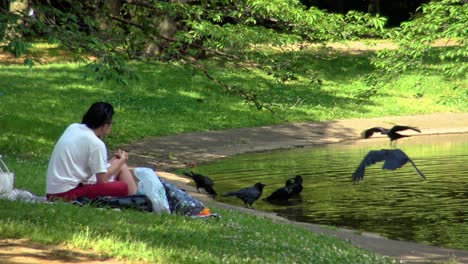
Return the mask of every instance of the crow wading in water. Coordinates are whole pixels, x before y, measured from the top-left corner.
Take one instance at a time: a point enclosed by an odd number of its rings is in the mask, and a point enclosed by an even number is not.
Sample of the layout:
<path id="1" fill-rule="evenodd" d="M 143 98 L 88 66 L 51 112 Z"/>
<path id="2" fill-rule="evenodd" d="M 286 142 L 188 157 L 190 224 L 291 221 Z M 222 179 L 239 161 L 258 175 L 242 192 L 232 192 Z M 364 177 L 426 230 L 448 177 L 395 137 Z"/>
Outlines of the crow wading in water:
<path id="1" fill-rule="evenodd" d="M 262 183 L 256 183 L 254 186 L 246 188 L 241 189 L 237 191 L 228 192 L 223 195 L 224 196 L 235 196 L 242 200 L 247 208 L 253 208 L 252 204 L 262 195 L 263 189 L 266 185 Z"/>
<path id="2" fill-rule="evenodd" d="M 292 177 L 287 180 L 284 187 L 279 188 L 272 193 L 267 197 L 262 200 L 270 202 L 277 201 L 285 201 L 292 197 L 292 196 L 297 195 L 302 192 L 303 188 L 302 184 L 303 180 L 302 176 L 301 175 L 297 175 L 294 177 Z"/>
<path id="3" fill-rule="evenodd" d="M 379 132 L 382 134 L 386 134 L 390 139 L 390 143 L 392 146 L 392 141 L 396 143 L 396 139 L 397 140 L 404 137 L 411 137 L 408 135 L 403 135 L 398 133 L 399 131 L 410 130 L 417 131 L 415 132 L 421 133 L 421 132 L 418 128 L 414 127 L 406 126 L 395 125 L 390 129 L 388 129 L 380 127 L 375 127 L 365 130 L 361 133 L 362 138 L 366 139 L 372 136 L 374 133 Z"/>
<path id="4" fill-rule="evenodd" d="M 364 158 L 361 163 L 356 170 L 352 175 L 352 179 L 354 183 L 356 183 L 363 180 L 365 172 L 365 168 L 378 162 L 384 161 L 382 169 L 390 170 L 394 170 L 400 168 L 408 162 L 412 164 L 418 173 L 422 178 L 426 179 L 425 175 L 420 171 L 414 163 L 402 150 L 398 149 L 383 149 L 381 150 L 374 150 L 369 152 Z"/>
<path id="5" fill-rule="evenodd" d="M 199 188 L 203 188 L 208 193 L 214 196 L 218 195 L 217 194 L 213 188 L 214 184 L 213 180 L 207 176 L 205 176 L 191 171 L 189 172 L 183 172 L 183 174 L 189 177 L 195 181 L 197 191 L 200 192 Z"/>
<path id="6" fill-rule="evenodd" d="M 291 178 L 286 181 L 285 186 L 291 188 L 292 188 L 292 195 L 295 195 L 301 193 L 303 189 L 302 182 L 303 184 L 303 177 L 300 175 L 296 175 L 296 176 Z"/>
<path id="7" fill-rule="evenodd" d="M 277 201 L 285 201 L 289 199 L 293 194 L 293 188 L 291 187 L 286 186 L 279 188 L 272 193 L 267 197 L 262 200 L 266 201 L 270 201 L 268 202 Z"/>

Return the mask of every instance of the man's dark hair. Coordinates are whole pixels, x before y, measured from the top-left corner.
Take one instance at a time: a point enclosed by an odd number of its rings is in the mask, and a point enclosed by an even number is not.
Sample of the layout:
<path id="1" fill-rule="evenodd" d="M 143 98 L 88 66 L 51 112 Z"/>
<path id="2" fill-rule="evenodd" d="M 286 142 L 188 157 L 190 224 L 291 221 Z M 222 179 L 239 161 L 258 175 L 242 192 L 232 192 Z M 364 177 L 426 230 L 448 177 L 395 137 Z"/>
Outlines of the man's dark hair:
<path id="1" fill-rule="evenodd" d="M 112 121 L 112 119 L 114 112 L 113 106 L 109 103 L 103 102 L 97 102 L 91 105 L 91 106 L 83 117 L 82 121 L 82 125 L 83 124 L 87 125 L 90 129 L 95 129 L 107 123 L 110 124 Z"/>

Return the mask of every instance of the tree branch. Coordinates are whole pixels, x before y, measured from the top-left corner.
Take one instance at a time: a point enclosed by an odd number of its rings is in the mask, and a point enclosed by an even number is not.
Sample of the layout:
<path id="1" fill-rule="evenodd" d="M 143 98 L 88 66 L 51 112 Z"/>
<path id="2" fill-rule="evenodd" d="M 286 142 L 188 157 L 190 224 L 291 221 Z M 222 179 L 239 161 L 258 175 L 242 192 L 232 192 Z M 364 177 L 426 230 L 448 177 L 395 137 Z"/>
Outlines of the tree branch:
<path id="1" fill-rule="evenodd" d="M 124 23 L 122 24 L 127 24 L 138 28 L 144 31 L 147 29 L 147 28 L 142 25 L 139 24 L 131 21 L 129 20 L 124 19 L 111 15 L 108 17 L 119 22 Z"/>
<path id="2" fill-rule="evenodd" d="M 219 56 L 225 57 L 238 60 L 239 58 L 238 56 L 230 54 L 217 50 L 209 49 L 201 45 L 194 43 L 186 43 L 192 47 L 194 47 L 209 53 L 215 54 Z M 143 31 L 147 32 L 147 27 L 129 20 L 110 15 L 109 17 L 112 19 L 122 23 L 131 25 L 140 29 Z M 157 37 L 171 42 L 178 42 L 178 40 L 173 38 L 167 37 L 159 34 L 155 35 L 154 34 L 150 35 L 153 37 Z"/>
<path id="3" fill-rule="evenodd" d="M 187 57 L 186 59 L 183 59 L 185 63 L 189 63 L 197 68 L 202 71 L 207 78 L 223 87 L 228 92 L 238 94 L 242 96 L 245 100 L 245 101 L 253 103 L 255 107 L 259 110 L 266 109 L 271 113 L 278 116 L 271 106 L 263 103 L 258 100 L 256 94 L 247 92 L 244 89 L 240 88 L 236 88 L 225 83 L 217 79 L 210 74 L 208 72 L 204 66 L 199 63 L 198 62 L 195 58 L 191 57 Z"/>

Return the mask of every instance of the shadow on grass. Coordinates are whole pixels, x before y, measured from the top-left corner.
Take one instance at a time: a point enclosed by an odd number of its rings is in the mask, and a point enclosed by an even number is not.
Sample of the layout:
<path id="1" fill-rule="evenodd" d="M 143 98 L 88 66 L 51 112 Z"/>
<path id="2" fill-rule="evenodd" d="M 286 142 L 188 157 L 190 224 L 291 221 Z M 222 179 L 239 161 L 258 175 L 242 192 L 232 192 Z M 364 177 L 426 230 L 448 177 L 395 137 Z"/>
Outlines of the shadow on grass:
<path id="1" fill-rule="evenodd" d="M 0 241 L 0 261 L 4 264 L 14 264 L 18 263 L 18 259 L 22 259 L 26 263 L 35 263 L 37 264 L 54 262 L 69 263 L 120 263 L 120 262 L 101 255 L 90 252 L 82 252 L 80 251 L 62 248 L 59 246 L 42 245 L 30 241 L 20 240 L 9 240 L 5 241 Z"/>

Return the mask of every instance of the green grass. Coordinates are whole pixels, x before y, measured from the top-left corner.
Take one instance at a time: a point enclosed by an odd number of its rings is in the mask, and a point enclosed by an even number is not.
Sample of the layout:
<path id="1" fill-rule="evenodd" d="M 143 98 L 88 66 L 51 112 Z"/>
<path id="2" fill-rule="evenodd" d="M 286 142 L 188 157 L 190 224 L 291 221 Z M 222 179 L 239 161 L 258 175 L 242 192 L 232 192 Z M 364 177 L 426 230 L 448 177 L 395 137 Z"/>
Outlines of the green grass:
<path id="1" fill-rule="evenodd" d="M 82 79 L 85 74 L 83 65 L 70 63 L 50 64 L 30 68 L 14 65 L 0 66 L 0 154 L 6 155 L 5 161 L 17 176 L 16 187 L 44 196 L 47 161 L 55 142 L 69 123 L 78 122 L 91 103 L 97 101 L 109 101 L 116 107 L 115 124 L 112 133 L 107 142 L 111 148 L 147 137 L 170 135 L 193 131 L 206 131 L 304 121 L 317 121 L 390 115 L 405 115 L 438 112 L 462 112 L 468 109 L 468 97 L 466 80 L 447 80 L 436 72 L 431 75 L 408 73 L 382 88 L 375 96 L 366 99 L 360 96 L 367 88 L 361 78 L 372 71 L 369 61 L 369 54 L 356 55 L 325 51 L 319 53 L 307 50 L 281 53 L 271 53 L 271 57 L 287 56 L 291 64 L 282 66 L 284 71 L 298 74 L 298 80 L 281 83 L 255 69 L 243 71 L 235 70 L 230 65 L 213 62 L 206 63 L 213 75 L 221 80 L 254 90 L 262 101 L 276 104 L 277 115 L 253 109 L 237 96 L 226 94 L 222 88 L 210 82 L 194 70 L 186 69 L 177 64 L 135 65 L 142 79 L 125 87 L 110 83 L 100 83 L 90 79 Z M 312 258 L 318 263 L 387 263 L 382 259 L 373 259 L 372 255 L 352 247 L 348 243 L 314 234 L 288 225 L 273 223 L 270 220 L 213 208 L 223 216 L 219 221 L 190 219 L 184 217 L 100 210 L 63 205 L 37 205 L 0 201 L 0 238 L 27 238 L 44 243 L 66 243 L 77 248 L 92 248 L 104 254 L 134 260 L 157 261 L 164 263 L 238 263 L 307 262 Z M 305 69 L 298 72 L 298 65 L 306 65 Z M 310 81 L 320 79 L 322 84 Z"/>
<path id="2" fill-rule="evenodd" d="M 52 205 L 1 201 L 0 206 L 0 230 L 1 238 L 28 238 L 44 244 L 55 244 L 65 242 L 72 246 L 85 249 L 92 249 L 104 255 L 136 261 L 147 261 L 151 263 L 304 263 L 314 258 L 314 263 L 391 263 L 390 259 L 385 259 L 356 248 L 347 242 L 306 231 L 304 229 L 284 224 L 275 223 L 269 219 L 218 209 L 221 219 L 195 219 L 187 217 L 164 214 L 158 215 L 133 211 L 123 211 L 103 210 L 87 207 L 79 207 L 63 203 Z"/>

